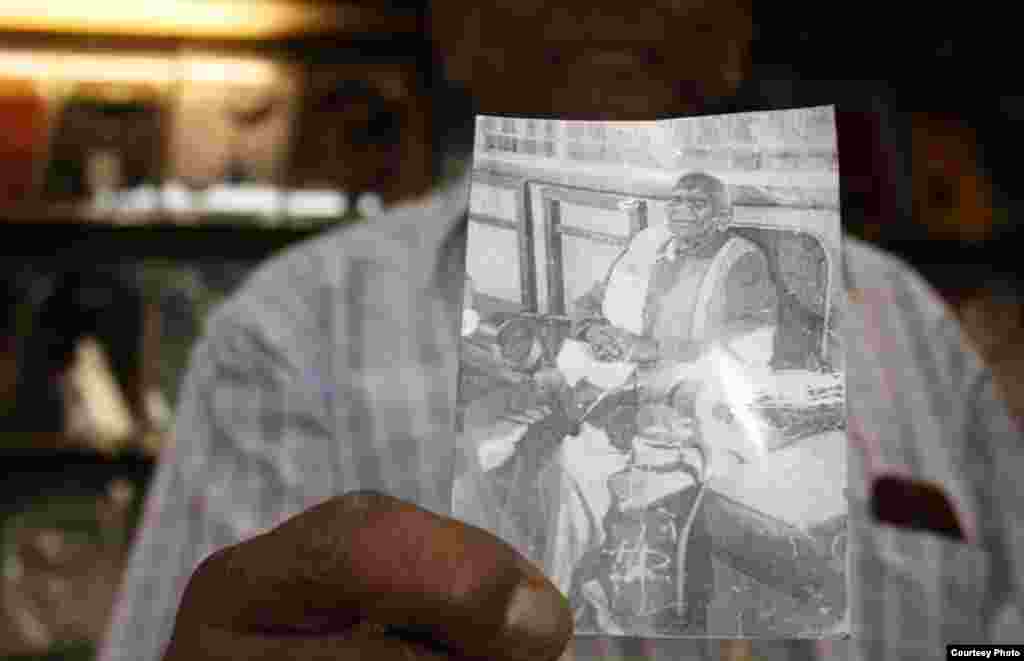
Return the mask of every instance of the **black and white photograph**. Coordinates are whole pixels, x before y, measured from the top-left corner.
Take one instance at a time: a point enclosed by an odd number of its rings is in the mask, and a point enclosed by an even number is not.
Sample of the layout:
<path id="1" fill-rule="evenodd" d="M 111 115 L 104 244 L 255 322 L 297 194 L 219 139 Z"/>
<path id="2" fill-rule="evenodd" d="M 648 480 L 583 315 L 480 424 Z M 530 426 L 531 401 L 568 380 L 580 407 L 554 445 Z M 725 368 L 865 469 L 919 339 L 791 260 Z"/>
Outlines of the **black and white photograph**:
<path id="1" fill-rule="evenodd" d="M 838 156 L 834 108 L 809 108 L 643 122 L 574 121 L 478 116 L 472 176 L 458 398 L 459 442 L 472 458 L 457 476 L 452 504 L 456 517 L 488 528 L 542 568 L 572 604 L 578 635 L 647 637 L 828 638 L 846 634 L 846 416 L 843 350 L 838 331 L 842 309 Z"/>

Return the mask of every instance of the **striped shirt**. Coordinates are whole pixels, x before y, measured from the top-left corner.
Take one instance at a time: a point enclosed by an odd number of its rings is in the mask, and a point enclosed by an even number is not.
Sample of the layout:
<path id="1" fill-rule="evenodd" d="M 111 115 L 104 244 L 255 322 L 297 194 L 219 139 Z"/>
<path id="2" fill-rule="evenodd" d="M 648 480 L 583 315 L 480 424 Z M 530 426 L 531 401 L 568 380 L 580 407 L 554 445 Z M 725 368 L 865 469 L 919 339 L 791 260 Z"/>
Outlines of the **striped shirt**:
<path id="1" fill-rule="evenodd" d="M 194 348 L 176 414 L 173 445 L 166 450 L 157 469 L 101 661 L 156 661 L 168 641 L 177 605 L 192 571 L 210 552 L 249 537 L 320 501 L 356 489 L 382 490 L 440 513 L 450 513 L 454 472 L 474 469 L 476 453 L 453 442 L 459 311 L 464 264 L 466 180 L 444 192 L 385 214 L 370 224 L 335 230 L 294 247 L 266 264 L 208 318 L 205 335 Z M 965 341 L 951 313 L 918 276 L 901 263 L 849 238 L 845 250 L 850 303 L 843 317 L 847 356 L 850 448 L 851 535 L 850 562 L 851 641 L 754 641 L 756 659 L 862 658 L 870 660 L 940 658 L 946 643 L 988 640 L 1012 603 L 1020 606 L 1024 556 L 1024 499 L 1016 495 L 1016 482 L 1024 467 L 1019 430 L 1008 414 L 989 373 Z M 897 472 L 939 482 L 954 502 L 969 538 L 966 543 L 880 525 L 863 513 L 870 475 Z M 576 658 L 709 658 L 707 641 L 577 641 Z M 1009 627 L 997 635 L 1024 638 L 1024 632 Z"/>

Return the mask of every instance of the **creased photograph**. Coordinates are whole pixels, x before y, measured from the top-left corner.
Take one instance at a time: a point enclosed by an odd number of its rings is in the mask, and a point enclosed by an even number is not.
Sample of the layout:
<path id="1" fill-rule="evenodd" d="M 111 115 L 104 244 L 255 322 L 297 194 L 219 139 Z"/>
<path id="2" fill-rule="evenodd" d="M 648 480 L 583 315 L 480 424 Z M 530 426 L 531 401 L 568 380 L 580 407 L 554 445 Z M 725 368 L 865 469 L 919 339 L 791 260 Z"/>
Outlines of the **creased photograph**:
<path id="1" fill-rule="evenodd" d="M 846 416 L 843 350 L 837 329 L 842 309 L 838 159 L 833 108 L 812 108 L 643 122 L 595 122 L 478 116 L 471 194 L 458 400 L 459 441 L 480 463 L 458 473 L 452 502 L 456 516 L 491 530 L 539 565 L 570 600 L 578 634 L 642 637 L 823 638 L 846 634 Z"/>

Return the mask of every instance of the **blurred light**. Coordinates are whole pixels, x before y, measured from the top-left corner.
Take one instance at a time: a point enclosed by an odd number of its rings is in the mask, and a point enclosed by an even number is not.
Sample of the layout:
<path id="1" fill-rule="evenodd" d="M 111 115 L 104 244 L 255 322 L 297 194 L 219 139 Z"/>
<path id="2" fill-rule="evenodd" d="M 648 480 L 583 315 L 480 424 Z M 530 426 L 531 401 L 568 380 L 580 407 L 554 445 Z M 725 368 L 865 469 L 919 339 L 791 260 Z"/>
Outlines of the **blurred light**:
<path id="1" fill-rule="evenodd" d="M 348 209 L 348 201 L 346 195 L 333 191 L 322 191 L 308 190 L 306 191 L 295 191 L 288 194 L 286 205 L 286 212 L 289 217 L 342 217 Z"/>
<path id="2" fill-rule="evenodd" d="M 0 52 L 0 75 L 47 81 L 129 83 L 145 83 L 157 85 L 169 85 L 182 79 L 202 83 L 261 86 L 273 84 L 278 78 L 278 69 L 272 61 L 254 58 L 233 58 L 209 56 L 191 56 L 183 58 L 175 56 L 63 53 L 51 51 L 9 50 Z"/>
<path id="3" fill-rule="evenodd" d="M 254 185 L 241 185 L 237 186 L 223 185 L 214 187 L 207 191 L 204 200 L 206 211 L 214 212 L 260 215 L 277 213 L 279 207 L 279 192 L 271 188 Z"/>
<path id="4" fill-rule="evenodd" d="M 255 185 L 230 186 L 222 185 L 197 193 L 188 190 L 180 184 L 172 182 L 166 185 L 160 190 L 145 186 L 121 193 L 116 206 L 117 211 L 135 214 L 142 213 L 153 213 L 163 210 L 173 213 L 203 212 L 251 215 L 274 215 L 282 211 L 286 217 L 303 219 L 340 218 L 347 210 L 347 199 L 345 195 L 335 191 L 322 191 L 310 190 L 283 192 L 273 188 Z"/>
<path id="5" fill-rule="evenodd" d="M 54 52 L 24 51 L 0 51 L 0 75 L 18 76 L 47 81 L 57 80 L 103 82 L 120 82 L 166 84 L 174 79 L 174 60 L 166 57 L 105 55 L 61 54 Z"/>
<path id="6" fill-rule="evenodd" d="M 217 57 L 200 57 L 192 56 L 184 60 L 181 75 L 187 81 L 204 83 L 262 85 L 269 85 L 274 83 L 277 78 L 278 71 L 273 62 L 267 60 Z"/>
<path id="7" fill-rule="evenodd" d="M 361 194 L 358 198 L 356 206 L 359 213 L 362 217 L 371 218 L 380 214 L 383 210 L 383 202 L 381 196 L 375 193 L 370 192 Z"/>
<path id="8" fill-rule="evenodd" d="M 753 411 L 757 398 L 757 393 L 749 375 L 745 373 L 742 365 L 719 345 L 715 344 L 711 350 L 710 356 L 711 362 L 720 379 L 724 402 L 732 412 L 754 451 L 756 457 L 764 456 L 768 446 L 764 433 L 764 424 Z M 741 456 L 750 459 L 747 452 L 738 452 Z"/>
<path id="9" fill-rule="evenodd" d="M 463 316 L 461 330 L 461 337 L 467 337 L 473 335 L 479 327 L 481 321 L 479 313 L 472 309 L 466 308 L 463 312 Z"/>
<path id="10" fill-rule="evenodd" d="M 0 5 L 0 29 L 14 31 L 41 31 L 100 34 L 205 38 L 244 39 L 270 38 L 309 32 L 322 32 L 361 18 L 366 12 L 358 7 L 329 8 L 284 0 L 106 0 L 85 3 L 81 0 L 48 0 L 41 6 L 38 0 L 7 0 Z"/>
<path id="11" fill-rule="evenodd" d="M 132 190 L 121 192 L 118 200 L 117 211 L 137 214 L 154 212 L 160 208 L 160 191 L 152 186 L 142 186 Z M 186 190 L 164 190 L 163 205 L 168 211 L 181 212 L 188 210 L 188 200 Z"/>

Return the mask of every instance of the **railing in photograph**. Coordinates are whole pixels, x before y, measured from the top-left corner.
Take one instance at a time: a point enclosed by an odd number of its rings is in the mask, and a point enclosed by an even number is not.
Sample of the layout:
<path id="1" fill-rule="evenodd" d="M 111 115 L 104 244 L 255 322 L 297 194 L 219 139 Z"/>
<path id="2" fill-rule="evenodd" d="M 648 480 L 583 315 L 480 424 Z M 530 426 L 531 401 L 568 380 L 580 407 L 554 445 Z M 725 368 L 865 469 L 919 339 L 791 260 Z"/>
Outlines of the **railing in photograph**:
<path id="1" fill-rule="evenodd" d="M 564 278 L 565 278 L 562 244 L 562 236 L 569 236 L 625 248 L 633 236 L 647 226 L 647 203 L 624 194 L 606 192 L 583 187 L 547 186 L 542 189 L 546 252 L 547 258 L 548 310 L 555 315 L 566 315 Z M 622 211 L 629 216 L 629 234 L 622 236 L 563 224 L 561 209 L 562 203 L 566 203 L 612 211 Z"/>
<path id="2" fill-rule="evenodd" d="M 535 248 L 529 186 L 520 178 L 481 171 L 473 171 L 472 183 L 486 185 L 502 189 L 514 191 L 516 199 L 516 220 L 511 220 L 481 213 L 470 213 L 468 220 L 484 225 L 516 232 L 517 240 L 522 310 L 529 312 L 536 312 L 538 308 L 538 297 L 535 267 Z"/>

